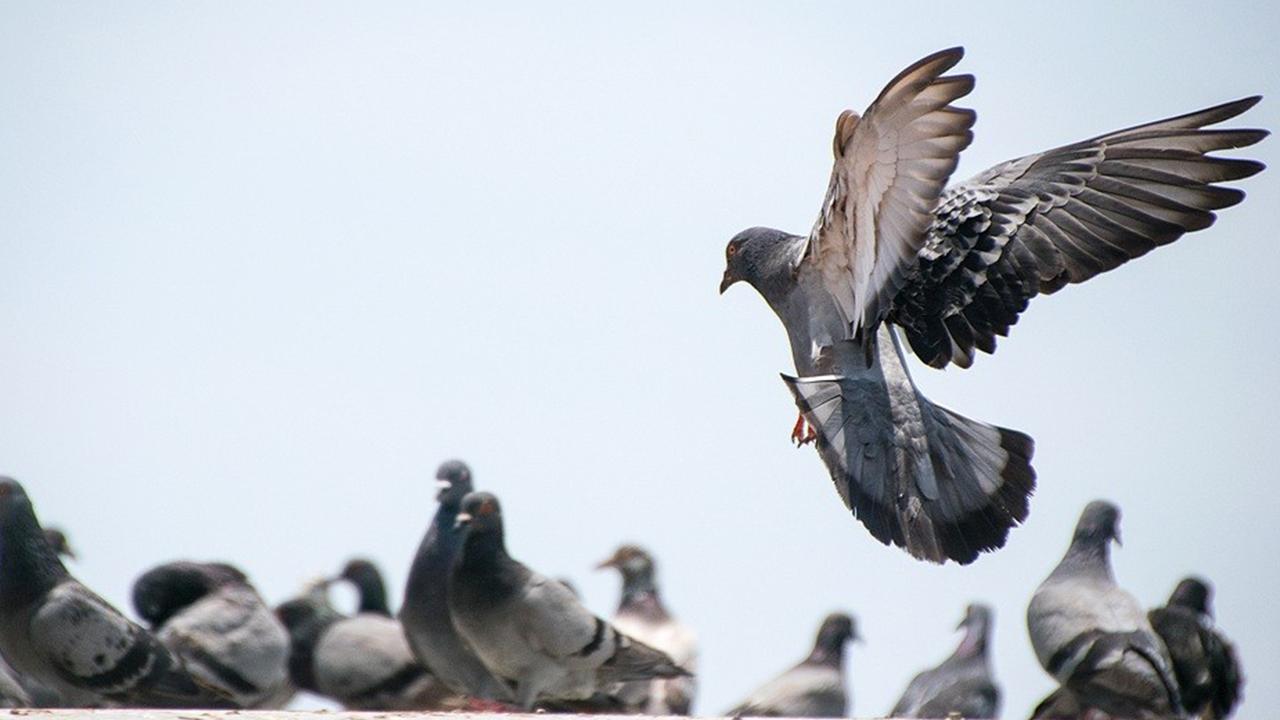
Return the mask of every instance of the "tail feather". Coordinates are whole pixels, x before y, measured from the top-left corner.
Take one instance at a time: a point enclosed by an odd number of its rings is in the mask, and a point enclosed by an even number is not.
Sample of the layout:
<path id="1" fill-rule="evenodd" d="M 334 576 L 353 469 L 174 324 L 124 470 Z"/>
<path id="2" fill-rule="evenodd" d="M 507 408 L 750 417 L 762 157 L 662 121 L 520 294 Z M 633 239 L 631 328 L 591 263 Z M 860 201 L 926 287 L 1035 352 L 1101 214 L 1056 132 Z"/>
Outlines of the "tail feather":
<path id="1" fill-rule="evenodd" d="M 914 403 L 893 396 L 881 374 L 850 377 L 832 375 L 805 378 L 783 377 L 802 413 L 817 432 L 817 448 L 845 504 L 880 542 L 900 546 L 916 557 L 939 563 L 952 560 L 966 565 L 982 552 L 1002 547 L 1011 528 L 1026 518 L 1036 478 L 1031 463 L 1034 441 L 1024 433 L 971 420 L 928 401 L 911 386 Z"/>
<path id="2" fill-rule="evenodd" d="M 613 655 L 600 666 L 597 672 L 598 682 L 608 683 L 665 678 L 687 677 L 692 674 L 682 668 L 667 654 L 621 633 L 617 633 L 617 646 Z"/>

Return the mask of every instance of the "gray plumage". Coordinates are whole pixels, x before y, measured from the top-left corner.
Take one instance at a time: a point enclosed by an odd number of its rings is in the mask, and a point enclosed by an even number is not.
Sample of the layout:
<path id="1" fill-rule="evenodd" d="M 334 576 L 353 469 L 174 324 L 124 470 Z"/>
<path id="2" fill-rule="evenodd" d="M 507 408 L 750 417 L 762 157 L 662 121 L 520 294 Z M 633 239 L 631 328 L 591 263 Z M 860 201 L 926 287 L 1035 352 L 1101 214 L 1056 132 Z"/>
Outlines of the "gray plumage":
<path id="1" fill-rule="evenodd" d="M 688 675 L 667 655 L 625 635 L 583 607 L 568 588 L 556 580 L 542 576 L 512 558 L 506 551 L 501 512 L 496 496 L 475 491 L 464 498 L 456 523 L 467 529 L 461 554 L 454 566 L 448 591 L 448 602 L 456 627 L 493 675 L 512 684 L 518 706 L 528 710 L 540 701 L 587 701 L 618 682 Z"/>
<path id="2" fill-rule="evenodd" d="M 954 652 L 940 664 L 915 676 L 888 716 L 896 718 L 946 718 L 954 712 L 965 718 L 995 718 L 999 715 L 1000 693 L 991 670 L 989 650 L 993 611 L 987 605 L 975 604 L 968 607 L 960 628 L 964 629 L 965 635 Z"/>
<path id="3" fill-rule="evenodd" d="M 807 237 L 761 227 L 741 232 L 729 242 L 721 291 L 741 280 L 753 285 L 784 323 L 798 377 L 784 377 L 801 413 L 795 438 L 806 423 L 843 501 L 876 538 L 926 560 L 966 562 L 1005 543 L 1009 529 L 1025 519 L 1036 478 L 1031 464 L 1035 444 L 1025 434 L 965 418 L 930 402 L 916 388 L 906 369 L 898 328 L 920 359 L 933 366 L 971 365 L 974 348 L 993 353 L 996 335 L 1005 335 L 1033 296 L 1083 281 L 1215 221 L 1214 211 L 1241 201 L 1243 192 L 1216 184 L 1248 177 L 1263 169 L 1261 162 L 1208 156 L 1212 151 L 1253 145 L 1268 134 L 1261 130 L 1202 130 L 1240 114 L 1259 100 L 1251 98 L 1113 133 L 1002 164 L 943 191 L 943 187 L 972 136 L 973 112 L 950 105 L 972 89 L 971 75 L 944 75 L 964 54 L 958 47 L 923 58 L 890 82 L 862 118 L 847 110 L 837 122 L 833 174 L 819 219 Z"/>
<path id="4" fill-rule="evenodd" d="M 732 717 L 753 716 L 834 718 L 847 716 L 852 704 L 846 689 L 844 651 L 847 643 L 858 638 L 852 617 L 842 613 L 834 613 L 825 618 L 820 627 L 811 652 L 803 661 L 756 689 L 742 702 L 723 714 Z"/>
<path id="5" fill-rule="evenodd" d="M 471 470 L 459 460 L 444 462 L 437 470 L 438 506 L 427 531 L 420 544 L 410 569 L 399 617 L 415 656 L 441 680 L 456 692 L 485 700 L 514 701 L 510 688 L 492 675 L 455 628 L 448 604 L 448 582 L 454 561 L 461 549 L 463 530 L 454 526 L 463 497 L 472 491 Z"/>
<path id="6" fill-rule="evenodd" d="M 391 617 L 385 582 L 381 572 L 375 563 L 365 558 L 354 558 L 348 561 L 335 579 L 349 582 L 356 588 L 358 595 L 357 613 L 370 613 Z"/>
<path id="7" fill-rule="evenodd" d="M 331 698 L 350 710 L 423 710 L 438 709 L 453 695 L 417 661 L 409 647 L 403 629 L 396 620 L 378 613 L 362 613 L 348 617 L 335 610 L 327 599 L 326 583 L 322 582 L 302 596 L 281 604 L 276 611 L 291 636 L 289 671 L 291 680 L 297 687 Z"/>
<path id="8" fill-rule="evenodd" d="M 182 659 L 189 671 L 207 685 L 220 689 L 240 708 L 264 707 L 283 692 L 288 683 L 287 662 L 289 651 L 289 637 L 286 630 L 240 570 L 225 564 L 178 561 L 164 564 L 147 571 L 135 581 L 132 594 L 134 607 L 139 616 L 149 623 L 157 638 Z"/>
<path id="9" fill-rule="evenodd" d="M 670 614 L 662 600 L 656 577 L 656 566 L 651 554 L 638 546 L 627 544 L 619 547 L 611 557 L 598 565 L 596 569 L 615 568 L 622 576 L 622 592 L 618 607 L 612 619 L 613 626 L 621 632 L 669 655 L 675 663 L 691 674 L 687 677 L 625 683 L 609 692 L 618 697 L 628 711 L 651 715 L 690 715 L 696 694 L 697 647 L 695 634 Z"/>
<path id="10" fill-rule="evenodd" d="M 1161 637 L 1170 653 L 1183 707 L 1192 715 L 1208 718 L 1228 718 L 1240 700 L 1243 678 L 1234 647 L 1214 626 L 1211 598 L 1212 590 L 1208 581 L 1190 576 L 1180 581 L 1164 607 L 1151 610 L 1148 617 L 1156 633 Z"/>
<path id="11" fill-rule="evenodd" d="M 28 676 L 56 691 L 66 706 L 97 706 L 109 703 L 155 707 L 226 707 L 229 701 L 212 689 L 198 684 L 164 645 L 70 575 L 44 537 L 30 500 L 21 485 L 10 478 L 0 478 L 0 652 L 18 674 Z"/>
<path id="12" fill-rule="evenodd" d="M 1183 714 L 1168 652 L 1148 621 L 1147 615 L 1136 599 L 1116 584 L 1109 560 L 1110 541 L 1119 539 L 1119 508 L 1105 501 L 1093 501 L 1082 512 L 1069 547 L 1062 560 L 1032 596 L 1027 612 L 1027 624 L 1032 645 L 1040 664 L 1084 705 L 1117 716 L 1132 718 L 1168 718 Z"/>

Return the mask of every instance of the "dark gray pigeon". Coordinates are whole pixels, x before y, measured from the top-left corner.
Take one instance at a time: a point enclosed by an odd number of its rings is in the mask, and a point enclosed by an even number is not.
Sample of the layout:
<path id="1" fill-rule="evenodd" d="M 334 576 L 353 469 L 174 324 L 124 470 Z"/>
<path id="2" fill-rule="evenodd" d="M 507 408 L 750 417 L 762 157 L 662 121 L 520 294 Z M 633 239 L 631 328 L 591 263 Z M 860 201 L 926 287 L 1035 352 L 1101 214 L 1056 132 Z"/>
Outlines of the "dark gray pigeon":
<path id="1" fill-rule="evenodd" d="M 1000 691 L 994 680 L 990 665 L 989 648 L 993 616 L 991 608 L 983 604 L 968 605 L 965 616 L 958 628 L 966 631 L 959 645 L 949 657 L 937 666 L 915 676 L 888 716 L 896 718 L 945 718 L 954 713 L 965 718 L 995 718 L 999 715 Z"/>
<path id="2" fill-rule="evenodd" d="M 697 646 L 695 635 L 671 615 L 663 604 L 657 583 L 655 562 L 649 552 L 637 545 L 625 544 L 618 548 L 610 558 L 598 564 L 597 569 L 615 568 L 622 577 L 621 599 L 612 620 L 614 627 L 624 634 L 668 654 L 679 666 L 691 674 L 687 677 L 626 683 L 610 692 L 620 699 L 627 710 L 648 715 L 689 715 L 697 690 L 696 678 Z"/>
<path id="3" fill-rule="evenodd" d="M 199 684 L 164 645 L 70 575 L 45 538 L 30 501 L 20 483 L 8 478 L 0 478 L 0 652 L 18 674 L 30 677 L 56 691 L 67 706 L 97 706 L 110 703 L 139 707 L 227 707 L 229 700 L 212 689 Z"/>
<path id="4" fill-rule="evenodd" d="M 146 572 L 134 582 L 132 597 L 136 613 L 150 625 L 157 638 L 183 660 L 189 671 L 207 685 L 218 688 L 242 708 L 263 707 L 279 696 L 288 684 L 289 634 L 241 571 L 227 564 L 179 561 L 162 564 Z"/>
<path id="5" fill-rule="evenodd" d="M 923 58 L 892 79 L 862 117 L 846 110 L 836 122 L 833 172 L 818 220 L 807 236 L 758 227 L 739 232 L 728 244 L 721 292 L 740 280 L 752 285 L 784 323 L 798 377 L 782 376 L 801 412 L 792 436 L 801 443 L 813 440 L 844 502 L 879 542 L 901 546 L 918 559 L 966 563 L 1004 544 L 1011 527 L 1025 520 L 1035 481 L 1032 439 L 1023 433 L 972 420 L 928 401 L 908 374 L 897 328 L 920 359 L 935 367 L 971 365 L 975 348 L 990 353 L 1035 296 L 1083 281 L 1214 222 L 1214 211 L 1240 202 L 1243 192 L 1215 184 L 1248 177 L 1264 169 L 1258 162 L 1209 156 L 1206 152 L 1252 145 L 1268 134 L 1261 130 L 1202 130 L 1243 113 L 1260 99 L 1255 97 L 1105 135 L 1004 163 L 944 190 L 961 152 L 971 142 L 975 112 L 950 105 L 973 88 L 972 75 L 943 75 L 960 61 L 964 50 L 955 47 Z"/>
<path id="6" fill-rule="evenodd" d="M 724 714 L 731 717 L 761 716 L 778 717 L 808 717 L 831 718 L 848 716 L 852 704 L 846 689 L 844 666 L 844 648 L 849 641 L 859 639 L 853 618 L 844 613 L 833 613 L 823 620 L 810 654 L 800 663 L 756 689 L 742 702 Z"/>
<path id="7" fill-rule="evenodd" d="M 511 702 L 515 699 L 509 687 L 493 676 L 454 627 L 447 600 L 449 578 L 454 560 L 460 552 L 464 530 L 454 527 L 463 497 L 472 491 L 472 476 L 467 464 L 451 459 L 440 466 L 436 473 L 439 505 L 415 556 L 408 576 L 404 598 L 399 615 L 414 654 L 432 673 L 456 692 L 484 700 Z"/>
<path id="8" fill-rule="evenodd" d="M 297 687 L 331 698 L 350 710 L 438 710 L 451 695 L 413 656 L 402 628 L 395 619 L 376 613 L 362 613 L 347 617 L 332 607 L 327 596 L 328 581 L 320 581 L 302 596 L 283 603 L 275 610 L 291 637 L 291 651 L 288 665 L 290 678 Z"/>
<path id="9" fill-rule="evenodd" d="M 1180 581 L 1164 607 L 1151 610 L 1148 617 L 1156 633 L 1161 637 L 1169 651 L 1180 690 L 1180 698 L 1185 709 L 1194 716 L 1209 718 L 1227 718 L 1239 702 L 1243 680 L 1234 647 L 1214 626 L 1210 584 L 1201 578 L 1189 577 Z"/>
<path id="10" fill-rule="evenodd" d="M 0 707 L 15 708 L 50 708 L 65 705 L 55 691 L 31 677 L 19 674 L 14 670 L 0 657 Z M 46 541 L 58 556 L 74 559 L 75 555 L 68 543 L 65 533 L 57 528 L 45 526 L 43 533 Z"/>
<path id="11" fill-rule="evenodd" d="M 497 498 L 490 493 L 474 492 L 465 497 L 455 522 L 466 530 L 462 551 L 454 566 L 448 590 L 448 604 L 458 630 L 492 674 L 512 684 L 518 706 L 527 710 L 540 701 L 588 701 L 616 683 L 688 675 L 669 656 L 625 635 L 583 607 L 570 590 L 560 582 L 534 572 L 511 557 L 506 551 L 501 510 Z"/>
<path id="12" fill-rule="evenodd" d="M 383 577 L 379 569 L 372 561 L 362 558 L 355 558 L 348 561 L 336 579 L 348 581 L 354 585 L 358 593 L 358 613 L 371 613 L 390 617 L 391 615 Z"/>
<path id="13" fill-rule="evenodd" d="M 1119 541 L 1119 509 L 1107 501 L 1094 501 L 1084 507 L 1066 555 L 1033 595 L 1026 614 L 1031 643 L 1042 666 L 1084 706 L 1124 718 L 1165 718 L 1181 716 L 1183 712 L 1169 654 L 1148 621 L 1147 614 L 1135 598 L 1116 584 L 1109 560 L 1110 541 Z"/>
<path id="14" fill-rule="evenodd" d="M 70 546 L 68 539 L 64 531 L 56 527 L 45 527 L 43 531 L 45 538 L 48 543 L 58 556 L 72 559 L 76 559 L 76 554 Z"/>

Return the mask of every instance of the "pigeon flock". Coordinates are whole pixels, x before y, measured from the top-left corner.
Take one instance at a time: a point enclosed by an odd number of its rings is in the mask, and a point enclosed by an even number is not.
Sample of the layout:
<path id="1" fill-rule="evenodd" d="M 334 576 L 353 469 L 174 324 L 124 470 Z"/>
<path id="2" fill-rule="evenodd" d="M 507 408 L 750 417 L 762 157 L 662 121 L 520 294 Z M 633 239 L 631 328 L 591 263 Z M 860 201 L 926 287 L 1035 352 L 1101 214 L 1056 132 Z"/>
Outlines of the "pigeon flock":
<path id="1" fill-rule="evenodd" d="M 1012 527 L 1026 520 L 1036 480 L 1029 435 L 973 420 L 930 402 L 916 388 L 906 368 L 906 348 L 932 367 L 970 367 L 978 349 L 990 354 L 1034 297 L 1093 277 L 1214 222 L 1214 212 L 1242 201 L 1243 192 L 1219 184 L 1260 173 L 1262 163 L 1208 154 L 1258 143 L 1266 130 L 1207 128 L 1242 114 L 1260 100 L 1257 96 L 1111 133 L 998 165 L 961 184 L 946 185 L 971 138 L 975 112 L 951 105 L 974 88 L 972 75 L 945 75 L 964 55 L 959 47 L 929 55 L 897 75 L 861 116 L 848 110 L 837 119 L 832 177 L 818 220 L 808 236 L 757 227 L 741 232 L 728 243 L 721 293 L 740 280 L 755 288 L 785 325 L 797 376 L 782 376 L 800 411 L 792 436 L 800 445 L 813 441 L 846 506 L 876 539 L 927 561 L 967 563 L 1005 543 Z M 596 568 L 618 572 L 622 587 L 616 611 L 607 620 L 586 608 L 568 581 L 540 574 L 510 553 L 500 499 L 475 488 L 468 465 L 454 459 L 439 466 L 437 508 L 413 559 L 399 611 L 393 613 L 379 567 L 360 557 L 273 607 L 231 563 L 175 560 L 144 571 L 133 584 L 131 618 L 75 579 L 62 560 L 75 557 L 64 532 L 43 526 L 23 485 L 0 477 L 0 704 L 11 707 L 271 709 L 286 707 L 300 690 L 318 694 L 350 709 L 691 715 L 696 708 L 698 657 L 696 637 L 664 605 L 654 557 L 639 545 L 622 544 Z M 1118 583 L 1110 563 L 1111 542 L 1120 539 L 1120 509 L 1097 500 L 1084 507 L 1065 554 L 1030 597 L 1025 622 L 1036 659 L 1059 686 L 1034 709 L 1033 718 L 1226 718 L 1241 700 L 1243 677 L 1233 646 L 1214 625 L 1210 583 L 1196 576 L 1180 580 L 1164 606 L 1147 610 Z M 938 664 L 911 677 L 888 716 L 908 718 L 998 718 L 1002 695 L 991 662 L 992 609 L 978 601 L 964 608 L 959 644 Z M 860 638 L 854 616 L 836 611 L 820 621 L 809 654 L 723 712 L 727 716 L 846 717 L 852 712 L 846 648 Z M 360 598 L 351 615 L 334 607 L 329 589 L 348 582 Z"/>

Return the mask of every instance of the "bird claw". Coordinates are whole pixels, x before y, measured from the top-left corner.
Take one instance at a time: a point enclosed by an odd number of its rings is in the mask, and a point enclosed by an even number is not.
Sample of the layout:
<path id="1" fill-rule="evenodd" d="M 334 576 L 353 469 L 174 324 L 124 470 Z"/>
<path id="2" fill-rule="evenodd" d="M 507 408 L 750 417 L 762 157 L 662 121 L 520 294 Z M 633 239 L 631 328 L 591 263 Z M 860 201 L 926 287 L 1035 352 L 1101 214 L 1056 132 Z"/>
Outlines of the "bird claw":
<path id="1" fill-rule="evenodd" d="M 791 439 L 798 447 L 814 442 L 817 438 L 817 434 L 815 428 L 807 423 L 802 412 L 800 413 L 792 430 Z"/>

